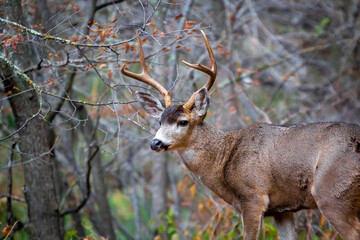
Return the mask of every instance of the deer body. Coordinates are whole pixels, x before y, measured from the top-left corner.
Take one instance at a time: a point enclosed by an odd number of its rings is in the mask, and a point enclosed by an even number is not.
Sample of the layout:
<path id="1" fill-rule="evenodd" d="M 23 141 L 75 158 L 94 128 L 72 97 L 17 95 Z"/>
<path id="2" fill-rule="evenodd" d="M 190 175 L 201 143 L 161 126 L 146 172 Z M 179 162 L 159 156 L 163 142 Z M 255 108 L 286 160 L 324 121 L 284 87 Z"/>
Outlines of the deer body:
<path id="1" fill-rule="evenodd" d="M 177 151 L 187 168 L 197 176 L 203 184 L 242 213 L 243 219 L 245 240 L 257 240 L 261 224 L 264 216 L 274 216 L 280 240 L 295 240 L 295 232 L 293 212 L 303 209 L 319 209 L 332 225 L 345 240 L 360 240 L 360 126 L 346 123 L 322 123 L 304 124 L 287 127 L 265 124 L 256 124 L 247 128 L 231 132 L 222 132 L 204 120 L 209 104 L 208 91 L 216 78 L 216 63 L 205 34 L 203 33 L 212 64 L 212 70 L 200 64 L 186 64 L 210 75 L 210 81 L 202 88 L 194 93 L 185 105 L 173 105 L 168 91 L 151 78 L 147 72 L 138 34 L 140 61 L 143 71 L 140 75 L 129 72 L 123 68 L 121 73 L 147 83 L 157 89 L 164 95 L 166 109 L 158 99 L 148 94 L 139 92 L 136 93 L 138 100 L 149 114 L 160 119 L 160 127 L 151 143 L 151 148 L 155 151 Z"/>
<path id="2" fill-rule="evenodd" d="M 257 239 L 262 216 L 274 216 L 279 229 L 286 224 L 284 239 L 295 239 L 292 213 L 302 209 L 317 209 L 319 204 L 320 209 L 326 217 L 328 212 L 335 212 L 338 225 L 333 224 L 337 231 L 346 239 L 359 239 L 360 193 L 360 127 L 354 124 L 336 123 L 319 123 L 299 125 L 287 127 L 264 124 L 257 124 L 248 128 L 232 132 L 224 133 L 205 122 L 193 130 L 190 147 L 178 152 L 182 160 L 189 170 L 199 177 L 202 183 L 243 214 L 244 228 L 246 235 L 246 239 Z M 337 211 L 347 211 L 353 211 L 353 217 L 348 218 L 348 213 L 344 213 L 346 222 L 342 223 L 344 219 L 339 218 Z M 284 216 L 287 220 L 280 224 Z"/>

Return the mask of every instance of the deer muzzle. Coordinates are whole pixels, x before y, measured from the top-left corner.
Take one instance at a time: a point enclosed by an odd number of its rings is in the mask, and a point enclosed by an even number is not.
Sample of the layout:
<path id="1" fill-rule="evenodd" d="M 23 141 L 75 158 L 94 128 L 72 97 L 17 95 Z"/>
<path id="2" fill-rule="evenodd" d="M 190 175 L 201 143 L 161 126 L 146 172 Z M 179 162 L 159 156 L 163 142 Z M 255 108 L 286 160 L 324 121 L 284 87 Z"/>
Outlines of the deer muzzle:
<path id="1" fill-rule="evenodd" d="M 158 139 L 153 139 L 150 144 L 152 150 L 156 151 L 157 152 L 166 151 L 168 148 L 169 147 L 160 140 Z"/>

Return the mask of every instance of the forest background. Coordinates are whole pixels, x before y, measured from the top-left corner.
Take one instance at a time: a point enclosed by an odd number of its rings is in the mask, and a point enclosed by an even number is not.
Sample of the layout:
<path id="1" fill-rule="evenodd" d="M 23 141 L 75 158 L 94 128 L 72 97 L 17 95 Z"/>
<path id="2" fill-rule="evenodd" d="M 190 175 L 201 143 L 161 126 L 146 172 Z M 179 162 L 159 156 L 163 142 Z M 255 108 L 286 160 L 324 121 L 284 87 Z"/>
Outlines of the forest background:
<path id="1" fill-rule="evenodd" d="M 209 63 L 205 45 L 200 33 L 200 28 L 207 34 L 218 64 L 218 77 L 211 94 L 211 102 L 207 120 L 224 130 L 240 129 L 258 122 L 288 125 L 305 122 L 332 121 L 360 123 L 360 1 L 286 0 L 92 0 L 64 1 L 48 0 L 0 0 L 0 223 L 3 239 L 239 239 L 243 235 L 240 214 L 205 188 L 187 171 L 174 153 L 155 153 L 150 150 L 149 144 L 159 123 L 146 114 L 134 96 L 136 90 L 158 94 L 146 85 L 125 77 L 119 71 L 126 62 L 130 71 L 139 72 L 136 30 L 140 32 L 146 58 L 152 77 L 170 89 L 175 103 L 183 103 L 207 80 L 206 76 L 185 66 L 181 61 Z M 309 210 L 296 213 L 296 229 L 299 239 L 338 239 L 337 234 L 318 211 Z M 261 231 L 261 239 L 278 239 L 272 218 L 266 218 Z"/>

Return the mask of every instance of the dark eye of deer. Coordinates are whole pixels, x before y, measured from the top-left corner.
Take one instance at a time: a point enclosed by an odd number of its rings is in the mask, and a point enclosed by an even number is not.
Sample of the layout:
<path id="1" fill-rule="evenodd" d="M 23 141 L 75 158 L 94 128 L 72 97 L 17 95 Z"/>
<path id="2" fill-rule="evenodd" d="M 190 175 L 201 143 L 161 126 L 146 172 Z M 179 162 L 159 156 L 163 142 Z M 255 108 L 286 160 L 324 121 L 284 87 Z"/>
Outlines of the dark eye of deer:
<path id="1" fill-rule="evenodd" d="M 180 121 L 179 124 L 178 122 L 179 126 L 183 127 L 187 126 L 189 122 L 186 120 L 182 120 L 184 121 Z"/>

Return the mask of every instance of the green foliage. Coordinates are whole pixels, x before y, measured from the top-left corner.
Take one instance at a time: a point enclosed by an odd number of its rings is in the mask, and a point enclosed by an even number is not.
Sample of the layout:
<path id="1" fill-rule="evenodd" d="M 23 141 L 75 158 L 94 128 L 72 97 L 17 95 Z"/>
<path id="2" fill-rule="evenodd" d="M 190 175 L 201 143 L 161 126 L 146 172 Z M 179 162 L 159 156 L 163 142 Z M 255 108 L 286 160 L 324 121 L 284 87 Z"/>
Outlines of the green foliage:
<path id="1" fill-rule="evenodd" d="M 74 229 L 72 230 L 66 231 L 65 238 L 65 240 L 71 240 L 76 239 L 76 235 L 78 232 L 78 231 Z"/>
<path id="2" fill-rule="evenodd" d="M 176 234 L 175 217 L 172 208 L 169 208 L 168 212 L 164 215 L 159 217 L 164 219 L 163 223 L 157 229 L 160 234 L 166 231 L 166 235 L 171 239 L 175 239 L 179 237 L 177 233 Z"/>
<path id="3" fill-rule="evenodd" d="M 330 19 L 328 18 L 323 18 L 320 23 L 319 25 L 315 25 L 314 28 L 315 31 L 314 36 L 316 38 L 320 36 L 320 35 L 324 33 L 324 30 L 326 26 L 327 26 L 330 21 Z"/>

